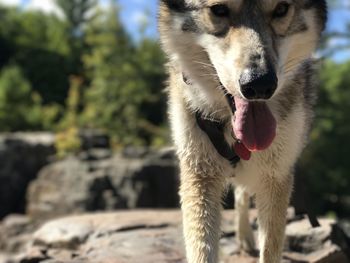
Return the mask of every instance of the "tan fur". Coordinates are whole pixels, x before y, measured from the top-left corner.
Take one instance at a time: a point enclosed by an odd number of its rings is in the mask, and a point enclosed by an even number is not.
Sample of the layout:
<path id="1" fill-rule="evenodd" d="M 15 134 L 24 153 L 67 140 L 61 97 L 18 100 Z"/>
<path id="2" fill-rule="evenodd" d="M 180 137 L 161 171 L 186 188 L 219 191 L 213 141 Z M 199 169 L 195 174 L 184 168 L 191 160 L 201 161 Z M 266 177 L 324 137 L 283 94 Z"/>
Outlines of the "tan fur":
<path id="1" fill-rule="evenodd" d="M 304 97 L 304 89 L 308 82 L 301 65 L 310 62 L 310 57 L 317 43 L 321 29 L 316 20 L 316 11 L 312 9 L 302 10 L 304 0 L 289 0 L 293 5 L 287 17 L 280 21 L 270 21 L 269 16 L 280 1 L 276 0 L 264 0 L 258 6 L 251 6 L 245 11 L 245 1 L 211 1 L 188 0 L 183 2 L 200 7 L 194 11 L 172 10 L 164 3 L 160 3 L 160 12 L 159 27 L 163 48 L 169 57 L 169 113 L 174 141 L 180 161 L 181 175 L 181 185 L 180 192 L 183 215 L 183 227 L 188 263 L 218 263 L 220 228 L 220 215 L 222 195 L 228 184 L 236 184 L 237 231 L 242 250 L 252 251 L 256 248 L 248 218 L 249 196 L 255 195 L 256 205 L 258 210 L 260 263 L 280 263 L 283 244 L 286 214 L 293 183 L 293 167 L 303 148 L 312 116 L 311 107 Z M 231 118 L 231 112 L 219 87 L 220 81 L 232 95 L 241 96 L 237 79 L 249 60 L 248 55 L 257 52 L 271 61 L 276 69 L 279 81 L 278 87 L 274 95 L 267 103 L 277 121 L 277 136 L 272 144 L 267 150 L 254 153 L 250 161 L 241 161 L 235 169 L 219 155 L 207 136 L 198 126 L 193 113 L 198 110 L 207 116 L 227 121 Z M 213 18 L 208 7 L 214 3 L 226 3 L 232 12 L 245 14 L 240 20 L 221 18 Z M 298 23 L 307 25 L 307 29 L 275 40 L 276 34 L 285 35 L 294 27 L 298 29 Z M 225 131 L 225 137 L 230 144 L 234 143 L 231 133 L 232 129 L 228 121 Z M 181 77 L 184 72 L 190 77 L 193 84 L 189 87 Z M 227 32 L 222 36 L 218 37 L 213 34 L 226 28 Z M 183 26 L 189 20 L 188 31 L 184 31 Z"/>

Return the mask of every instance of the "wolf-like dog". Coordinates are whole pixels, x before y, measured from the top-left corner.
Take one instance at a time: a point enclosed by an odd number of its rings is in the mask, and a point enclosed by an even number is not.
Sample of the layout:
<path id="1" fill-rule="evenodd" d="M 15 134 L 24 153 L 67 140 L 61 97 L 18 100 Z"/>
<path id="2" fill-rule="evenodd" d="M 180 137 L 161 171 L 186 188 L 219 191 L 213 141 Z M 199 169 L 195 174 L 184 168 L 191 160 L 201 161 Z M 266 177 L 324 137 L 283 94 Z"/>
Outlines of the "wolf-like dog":
<path id="1" fill-rule="evenodd" d="M 188 263 L 218 263 L 222 194 L 230 183 L 235 185 L 237 217 L 237 235 L 242 249 L 250 252 L 256 248 L 248 217 L 249 198 L 254 195 L 258 214 L 260 263 L 276 263 L 281 261 L 287 210 L 293 186 L 293 172 L 295 164 L 306 143 L 312 120 L 316 94 L 315 90 L 313 54 L 317 46 L 327 18 L 327 8 L 325 0 L 159 0 L 159 28 L 162 46 L 169 59 L 168 66 L 169 76 L 169 113 L 173 137 L 180 163 L 181 177 L 180 191 L 184 237 Z M 220 148 L 200 124 L 201 120 L 213 123 L 220 123 L 225 145 L 230 145 L 240 160 L 232 163 L 220 153 Z"/>

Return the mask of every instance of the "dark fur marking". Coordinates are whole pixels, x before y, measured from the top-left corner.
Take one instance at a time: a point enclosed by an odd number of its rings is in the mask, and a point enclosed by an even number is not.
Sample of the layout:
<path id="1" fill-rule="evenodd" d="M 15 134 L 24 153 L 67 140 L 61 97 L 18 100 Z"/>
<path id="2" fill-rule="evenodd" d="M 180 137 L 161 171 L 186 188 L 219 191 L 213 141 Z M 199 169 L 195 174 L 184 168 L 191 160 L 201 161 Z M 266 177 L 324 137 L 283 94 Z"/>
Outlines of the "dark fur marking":
<path id="1" fill-rule="evenodd" d="M 307 105 L 313 107 L 316 103 L 317 97 L 315 85 L 316 81 L 315 78 L 315 74 L 314 63 L 311 61 L 306 61 L 302 66 L 300 71 L 304 73 L 305 79 L 305 84 L 303 88 L 303 93 L 306 106 Z"/>
<path id="2" fill-rule="evenodd" d="M 287 33 L 286 36 L 289 36 L 300 33 L 307 31 L 308 29 L 307 25 L 305 23 L 301 22 L 302 23 L 292 23 L 290 28 L 289 28 Z"/>
<path id="3" fill-rule="evenodd" d="M 198 7 L 190 6 L 186 4 L 185 0 L 161 0 L 170 10 L 175 12 L 182 13 L 190 11 L 198 10 Z"/>
<path id="4" fill-rule="evenodd" d="M 171 10 L 177 12 L 185 12 L 186 10 L 186 5 L 184 0 L 162 0 L 163 3 Z"/>
<path id="5" fill-rule="evenodd" d="M 279 107 L 279 111 L 280 117 L 284 120 L 286 119 L 292 110 L 294 105 L 297 103 L 299 96 L 301 92 L 301 87 L 303 84 L 303 80 L 292 80 L 290 83 L 286 84 L 286 85 L 281 92 L 278 97 Z"/>
<path id="6" fill-rule="evenodd" d="M 317 11 L 317 17 L 318 21 L 321 26 L 321 31 L 323 31 L 325 29 L 326 23 L 328 17 L 327 10 L 327 4 L 326 0 L 307 0 L 303 8 L 306 9 L 315 8 Z"/>
<path id="7" fill-rule="evenodd" d="M 312 122 L 314 117 L 314 113 L 313 109 L 316 104 L 318 96 L 317 95 L 317 88 L 318 84 L 316 80 L 315 67 L 315 62 L 310 60 L 306 62 L 303 65 L 301 70 L 304 72 L 305 76 L 305 82 L 303 87 L 304 103 L 305 108 L 308 112 L 308 114 L 306 114 L 307 119 L 307 123 L 312 124 Z M 312 125 L 308 125 L 308 129 L 306 135 L 309 135 L 311 132 Z"/>
<path id="8" fill-rule="evenodd" d="M 214 32 L 208 32 L 208 33 L 217 37 L 220 38 L 226 37 L 226 36 L 229 31 L 229 27 L 228 27 L 223 30 L 218 31 Z"/>
<path id="9" fill-rule="evenodd" d="M 315 85 L 315 79 L 314 81 L 315 74 L 312 60 L 307 60 L 299 66 L 294 75 L 294 78 L 289 81 L 283 89 L 283 91 L 279 94 L 278 98 L 279 104 L 279 112 L 282 119 L 286 119 L 294 107 L 295 103 L 302 102 L 306 110 L 311 111 L 306 115 L 310 117 L 310 122 L 312 118 L 312 109 L 316 102 L 317 96 Z"/>
<path id="10" fill-rule="evenodd" d="M 192 17 L 190 17 L 186 19 L 182 25 L 182 31 L 187 32 L 199 32 L 199 29 L 195 21 Z"/>

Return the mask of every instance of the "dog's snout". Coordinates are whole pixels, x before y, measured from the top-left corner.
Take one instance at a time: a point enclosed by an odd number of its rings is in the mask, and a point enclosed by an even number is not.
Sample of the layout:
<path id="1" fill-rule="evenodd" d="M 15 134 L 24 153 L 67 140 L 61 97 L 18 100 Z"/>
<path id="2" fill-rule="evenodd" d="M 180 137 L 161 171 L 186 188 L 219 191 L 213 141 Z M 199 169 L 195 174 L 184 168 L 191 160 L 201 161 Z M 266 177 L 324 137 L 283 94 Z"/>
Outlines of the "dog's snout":
<path id="1" fill-rule="evenodd" d="M 258 69 L 253 67 L 249 69 L 244 70 L 240 77 L 239 82 L 241 91 L 243 95 L 246 99 L 267 99 L 271 98 L 275 91 L 277 87 L 278 81 L 275 71 L 271 69 L 262 72 Z"/>

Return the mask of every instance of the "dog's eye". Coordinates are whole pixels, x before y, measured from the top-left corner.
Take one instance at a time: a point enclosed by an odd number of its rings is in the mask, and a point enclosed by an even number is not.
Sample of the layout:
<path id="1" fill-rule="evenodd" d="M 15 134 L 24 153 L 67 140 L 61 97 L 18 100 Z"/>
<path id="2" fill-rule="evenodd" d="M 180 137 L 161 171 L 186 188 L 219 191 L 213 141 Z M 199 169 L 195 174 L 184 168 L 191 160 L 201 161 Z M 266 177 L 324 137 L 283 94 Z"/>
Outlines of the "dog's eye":
<path id="1" fill-rule="evenodd" d="M 223 4 L 217 4 L 212 6 L 211 5 L 210 9 L 213 14 L 218 17 L 228 17 L 230 12 L 229 8 L 227 8 L 229 7 Z"/>
<path id="2" fill-rule="evenodd" d="M 288 13 L 290 6 L 290 4 L 289 3 L 284 1 L 285 2 L 282 2 L 278 4 L 273 12 L 273 18 L 281 18 L 285 17 Z"/>

